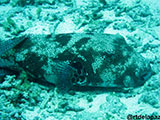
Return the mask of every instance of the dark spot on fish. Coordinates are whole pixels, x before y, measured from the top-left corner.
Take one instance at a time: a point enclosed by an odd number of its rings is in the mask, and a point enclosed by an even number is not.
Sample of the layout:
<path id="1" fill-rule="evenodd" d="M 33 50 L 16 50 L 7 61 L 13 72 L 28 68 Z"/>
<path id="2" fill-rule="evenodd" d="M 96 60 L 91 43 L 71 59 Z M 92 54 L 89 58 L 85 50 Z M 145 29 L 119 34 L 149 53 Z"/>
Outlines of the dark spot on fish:
<path id="1" fill-rule="evenodd" d="M 24 68 L 24 70 L 28 72 L 30 74 L 35 74 L 32 76 L 34 80 L 36 78 L 40 79 L 44 79 L 39 76 L 37 75 L 43 75 L 44 71 L 45 70 L 40 69 L 45 63 L 46 60 L 47 62 L 47 58 L 44 57 L 44 59 L 43 57 L 44 61 L 40 61 L 40 59 L 44 56 L 38 56 L 37 54 L 33 53 L 29 53 L 29 55 L 26 55 L 26 57 L 24 61 L 22 61 L 18 62 L 19 65 Z M 38 63 L 36 62 L 39 61 Z"/>
<path id="2" fill-rule="evenodd" d="M 80 48 L 81 46 L 86 44 L 88 41 L 88 40 L 92 39 L 89 37 L 85 37 L 81 39 L 75 43 L 76 48 Z"/>
<path id="3" fill-rule="evenodd" d="M 56 35 L 55 40 L 55 41 L 59 42 L 62 46 L 68 45 L 67 44 L 70 40 L 72 37 L 71 35 L 67 34 L 58 34 L 60 35 Z"/>
<path id="4" fill-rule="evenodd" d="M 66 50 L 62 53 L 60 53 L 56 56 L 58 56 L 57 59 L 57 60 L 64 61 L 68 60 L 71 61 L 75 58 L 73 57 L 76 57 L 76 55 L 72 53 L 68 50 Z M 56 58 L 55 57 L 55 59 L 56 59 Z"/>
<path id="5" fill-rule="evenodd" d="M 85 34 L 89 35 L 94 35 L 94 33 L 92 32 L 89 32 Z"/>

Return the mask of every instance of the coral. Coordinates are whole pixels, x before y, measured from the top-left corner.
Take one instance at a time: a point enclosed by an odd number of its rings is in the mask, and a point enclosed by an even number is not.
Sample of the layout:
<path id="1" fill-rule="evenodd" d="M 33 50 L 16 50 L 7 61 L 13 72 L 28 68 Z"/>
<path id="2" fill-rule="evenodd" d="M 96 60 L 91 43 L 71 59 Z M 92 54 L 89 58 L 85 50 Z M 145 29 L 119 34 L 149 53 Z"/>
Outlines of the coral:
<path id="1" fill-rule="evenodd" d="M 104 5 L 108 5 L 107 4 L 106 0 L 100 0 L 98 1 Z"/>
<path id="2" fill-rule="evenodd" d="M 72 120 L 82 120 L 80 119 L 87 120 L 109 120 L 116 119 L 114 116 L 108 113 L 98 112 L 89 112 L 83 111 L 85 112 L 78 113 L 73 117 L 74 119 Z"/>
<path id="3" fill-rule="evenodd" d="M 151 77 L 151 79 L 145 84 L 144 89 L 145 90 L 149 91 L 159 89 L 160 84 L 159 77 L 160 79 L 160 74 L 156 74 L 158 75 L 153 75 L 155 76 Z M 158 66 L 157 65 L 157 67 L 158 67 Z"/>
<path id="4" fill-rule="evenodd" d="M 46 4 L 50 4 L 51 5 L 55 4 L 55 1 L 57 0 L 34 0 L 34 2 L 37 6 L 37 3 L 39 5 Z"/>
<path id="5" fill-rule="evenodd" d="M 7 18 L 2 24 L 3 27 L 5 31 L 11 32 L 12 35 L 17 35 L 21 32 L 25 30 L 24 29 L 23 26 L 18 26 L 15 22 L 11 17 L 7 17 Z"/>
<path id="6" fill-rule="evenodd" d="M 143 93 L 140 98 L 139 97 L 138 103 L 142 103 L 149 104 L 154 107 L 157 108 L 159 108 L 160 106 L 160 101 L 159 103 L 160 99 L 160 95 L 159 97 L 160 91 L 158 88 L 157 90 L 153 90 L 148 92 L 148 91 Z"/>
<path id="7" fill-rule="evenodd" d="M 98 26 L 98 22 L 101 22 L 97 20 L 100 20 L 103 16 L 103 14 L 101 12 L 101 8 L 98 7 L 98 8 L 91 9 L 87 8 L 85 8 L 87 12 L 80 11 L 76 11 L 78 12 L 72 17 L 74 18 L 73 21 L 77 26 L 77 28 L 83 27 L 87 25 L 94 24 L 92 25 L 97 24 Z"/>
<path id="8" fill-rule="evenodd" d="M 143 92 L 141 96 L 138 101 L 139 103 L 143 103 L 148 104 L 156 108 L 159 108 L 160 106 L 160 101 L 159 103 L 160 99 L 160 95 L 159 97 L 160 92 L 160 88 L 159 87 L 160 83 L 159 78 L 160 78 L 160 74 L 157 74 L 150 78 L 149 81 L 144 85 Z"/>
<path id="9" fill-rule="evenodd" d="M 11 27 L 15 27 L 15 23 L 11 18 L 7 18 L 6 21 L 3 22 L 2 25 L 5 31 L 11 31 Z"/>
<path id="10" fill-rule="evenodd" d="M 15 77 L 17 76 L 13 75 L 13 76 L 8 75 L 4 78 L 5 80 L 0 86 L 0 88 L 7 89 L 11 88 L 11 86 L 12 88 L 15 81 Z"/>
<path id="11" fill-rule="evenodd" d="M 42 9 L 41 8 L 37 8 L 36 13 L 38 18 L 40 18 L 40 13 L 41 15 Z"/>
<path id="12" fill-rule="evenodd" d="M 125 113 L 126 109 L 126 106 L 122 103 L 118 97 L 114 96 L 106 96 L 106 103 L 105 103 L 100 106 L 100 110 L 103 111 L 107 111 L 105 112 L 110 111 L 110 113 L 115 114 Z"/>
<path id="13" fill-rule="evenodd" d="M 99 33 L 103 33 L 105 28 L 110 24 L 113 22 L 111 21 L 94 21 L 90 23 L 89 22 L 88 26 L 83 30 L 88 33 L 89 31 L 89 33 L 92 32 Z"/>
<path id="14" fill-rule="evenodd" d="M 34 1 L 36 0 L 11 0 L 10 3 L 13 7 L 18 6 L 24 7 L 26 5 L 30 4 L 34 4 Z"/>
<path id="15" fill-rule="evenodd" d="M 1 4 L 5 4 L 9 3 L 10 0 L 1 0 L 0 3 Z"/>
<path id="16" fill-rule="evenodd" d="M 59 2 L 65 4 L 67 6 L 71 6 L 76 7 L 73 5 L 76 5 L 75 0 L 58 0 Z"/>
<path id="17" fill-rule="evenodd" d="M 54 111 L 59 112 L 60 112 L 64 113 L 68 111 L 80 112 L 84 110 L 84 108 L 78 106 L 70 103 L 67 102 L 69 101 L 63 101 L 58 104 L 58 108 Z"/>

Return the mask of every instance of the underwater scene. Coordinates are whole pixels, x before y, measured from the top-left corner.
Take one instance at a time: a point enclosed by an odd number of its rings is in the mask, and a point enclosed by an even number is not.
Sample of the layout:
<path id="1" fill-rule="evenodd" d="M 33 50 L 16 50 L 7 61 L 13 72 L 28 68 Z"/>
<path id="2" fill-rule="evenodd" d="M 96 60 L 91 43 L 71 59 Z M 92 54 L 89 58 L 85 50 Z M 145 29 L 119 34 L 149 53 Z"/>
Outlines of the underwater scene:
<path id="1" fill-rule="evenodd" d="M 160 119 L 160 28 L 160 0 L 0 0 L 0 120 L 156 120 Z"/>

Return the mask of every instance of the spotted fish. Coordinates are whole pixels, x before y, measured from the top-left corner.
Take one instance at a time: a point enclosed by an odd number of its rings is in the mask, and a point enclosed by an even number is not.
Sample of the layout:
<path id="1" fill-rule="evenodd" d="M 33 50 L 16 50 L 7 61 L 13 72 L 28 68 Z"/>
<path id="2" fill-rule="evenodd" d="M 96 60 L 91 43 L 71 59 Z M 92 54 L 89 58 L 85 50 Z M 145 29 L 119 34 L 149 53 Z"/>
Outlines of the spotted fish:
<path id="1" fill-rule="evenodd" d="M 102 87 L 119 87 L 124 88 L 133 87 L 137 87 L 142 85 L 151 77 L 152 73 L 150 65 L 148 61 L 140 55 L 134 51 L 134 49 L 127 44 L 125 40 L 122 36 L 118 34 L 112 35 L 113 34 L 90 33 L 69 33 L 67 34 L 58 34 L 53 36 L 49 35 L 28 35 L 28 38 L 20 46 L 16 48 L 15 58 L 15 62 L 21 67 L 34 79 L 41 81 L 46 81 L 55 84 L 59 89 L 63 91 L 67 91 L 74 86 Z"/>

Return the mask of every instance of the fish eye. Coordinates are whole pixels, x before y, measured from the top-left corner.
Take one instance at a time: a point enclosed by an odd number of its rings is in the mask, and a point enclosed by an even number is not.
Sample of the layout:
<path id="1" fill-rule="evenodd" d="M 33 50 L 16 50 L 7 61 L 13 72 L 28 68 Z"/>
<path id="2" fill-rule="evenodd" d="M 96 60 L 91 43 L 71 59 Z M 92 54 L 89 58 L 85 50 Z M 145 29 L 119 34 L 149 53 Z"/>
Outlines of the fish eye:
<path id="1" fill-rule="evenodd" d="M 74 75 L 72 79 L 72 83 L 75 84 L 81 85 L 85 83 L 86 83 L 86 78 L 87 80 L 86 76 L 86 74 L 87 76 L 86 71 L 82 63 L 78 61 L 73 61 L 70 65 L 74 68 L 76 69 L 76 73 Z"/>

